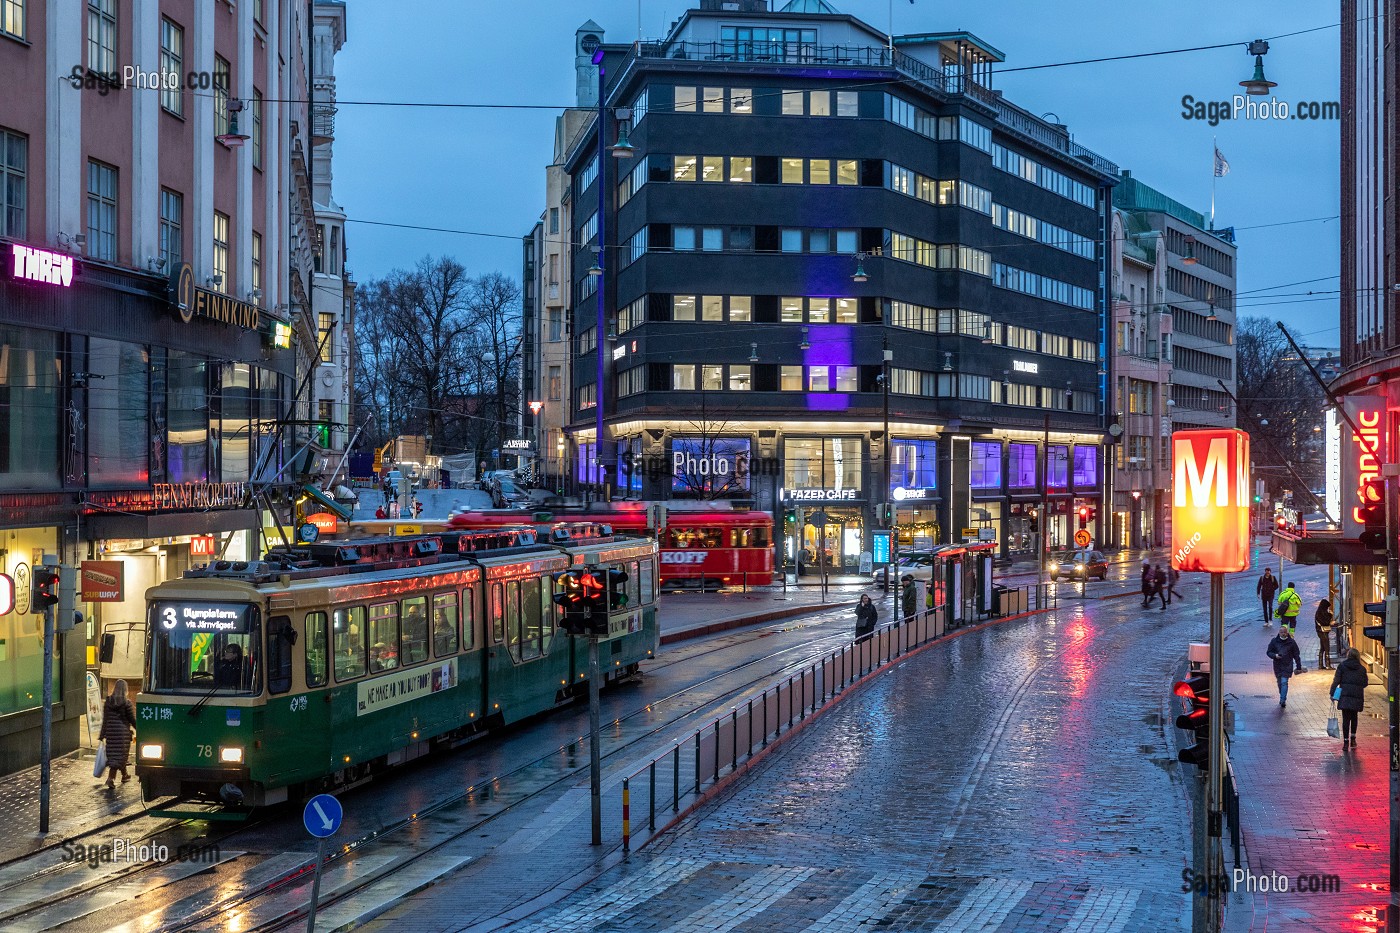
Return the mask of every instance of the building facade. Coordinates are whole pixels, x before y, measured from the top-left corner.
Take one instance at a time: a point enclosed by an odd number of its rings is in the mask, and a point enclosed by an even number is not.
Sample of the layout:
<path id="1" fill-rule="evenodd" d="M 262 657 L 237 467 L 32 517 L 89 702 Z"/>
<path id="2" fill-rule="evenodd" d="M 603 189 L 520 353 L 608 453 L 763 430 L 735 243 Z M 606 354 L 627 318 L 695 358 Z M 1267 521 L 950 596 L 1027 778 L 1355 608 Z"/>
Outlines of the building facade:
<path id="1" fill-rule="evenodd" d="M 1236 249 L 1232 231 L 1207 231 L 1205 217 L 1124 172 L 1114 190 L 1114 234 L 1109 249 L 1113 339 L 1113 413 L 1122 432 L 1115 454 L 1112 544 L 1133 547 L 1163 546 L 1170 541 L 1170 440 L 1173 430 L 1234 426 L 1237 379 L 1235 344 Z"/>
<path id="2" fill-rule="evenodd" d="M 870 545 L 870 530 L 896 520 L 907 546 L 994 536 L 1008 553 L 1035 551 L 1043 515 L 1048 546 L 1068 547 L 1081 526 L 1102 541 L 1105 485 L 1106 261 L 1110 197 L 1118 168 L 990 88 L 1000 52 L 966 32 L 889 37 L 825 4 L 793 3 L 772 13 L 761 0 L 736 4 L 702 1 L 656 43 L 595 46 L 591 77 L 602 84 L 600 105 L 562 162 L 568 181 L 573 370 L 566 432 L 578 485 L 631 497 L 740 499 L 787 517 L 778 546 L 783 559 L 823 547 L 836 567 L 855 568 Z M 619 129 L 628 132 L 629 148 L 612 151 Z"/>
<path id="3" fill-rule="evenodd" d="M 49 553 L 107 583 L 77 602 L 85 621 L 58 638 L 53 751 L 63 753 L 79 744 L 88 673 L 141 686 L 145 588 L 215 556 L 247 559 L 260 551 L 268 506 L 288 502 L 292 477 L 313 472 L 298 421 L 296 393 L 316 343 L 311 314 L 310 144 L 307 5 L 270 0 L 232 5 L 173 0 L 93 0 L 74 4 L 7 3 L 0 21 L 0 81 L 31 90 L 11 97 L 0 119 L 0 532 L 0 569 L 18 584 L 17 610 L 0 620 L 0 772 L 38 762 L 43 623 L 30 598 L 33 569 Z M 104 636 L 111 636 L 110 661 L 97 663 Z"/>
<path id="4" fill-rule="evenodd" d="M 1330 388 L 1348 419 L 1333 428 L 1336 469 L 1329 490 L 1343 518 L 1339 536 L 1314 540 L 1275 535 L 1275 549 L 1298 560 L 1304 550 L 1311 561 L 1335 564 L 1341 586 L 1341 614 L 1351 633 L 1351 643 L 1375 669 L 1385 669 L 1385 657 L 1378 643 L 1363 636 L 1360 627 L 1377 622 L 1362 611 L 1363 603 L 1382 601 L 1389 589 L 1384 562 L 1397 546 L 1393 536 L 1378 550 L 1357 545 L 1367 528 L 1364 489 L 1377 479 L 1377 465 L 1395 463 L 1400 447 L 1400 278 L 1400 206 L 1394 194 L 1400 181 L 1400 26 L 1400 3 L 1395 0 L 1343 0 L 1341 23 L 1341 278 L 1340 301 L 1341 367 Z M 1394 509 L 1396 484 L 1386 480 L 1388 499 Z"/>

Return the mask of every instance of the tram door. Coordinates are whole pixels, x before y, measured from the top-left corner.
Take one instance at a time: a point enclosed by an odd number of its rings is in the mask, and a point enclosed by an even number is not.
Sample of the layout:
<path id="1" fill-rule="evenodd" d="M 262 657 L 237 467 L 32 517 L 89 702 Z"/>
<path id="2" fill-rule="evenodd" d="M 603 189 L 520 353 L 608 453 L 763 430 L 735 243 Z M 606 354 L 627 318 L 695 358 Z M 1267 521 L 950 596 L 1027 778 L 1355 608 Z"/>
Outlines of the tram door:
<path id="1" fill-rule="evenodd" d="M 567 677 L 568 666 L 566 653 L 553 651 L 554 611 L 548 576 L 520 579 L 495 579 L 488 582 L 487 608 L 490 625 L 488 651 L 487 712 L 509 723 L 549 705 L 561 686 L 560 680 Z"/>

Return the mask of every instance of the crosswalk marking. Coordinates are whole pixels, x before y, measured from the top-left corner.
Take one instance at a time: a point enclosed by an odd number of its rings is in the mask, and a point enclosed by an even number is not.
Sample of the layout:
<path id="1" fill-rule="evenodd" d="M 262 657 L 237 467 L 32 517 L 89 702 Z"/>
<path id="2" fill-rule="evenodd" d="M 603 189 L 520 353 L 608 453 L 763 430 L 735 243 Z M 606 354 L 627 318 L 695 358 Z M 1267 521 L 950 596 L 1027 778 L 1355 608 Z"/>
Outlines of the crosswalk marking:
<path id="1" fill-rule="evenodd" d="M 731 894 L 732 901 L 744 906 L 731 912 L 721 920 L 704 907 L 670 927 L 673 933 L 727 933 L 747 920 L 762 913 L 813 874 L 816 869 L 806 868 L 800 869 L 775 867 L 765 869 L 741 883 Z"/>
<path id="2" fill-rule="evenodd" d="M 1032 882 L 1007 879 L 988 878 L 981 881 L 935 929 L 933 933 L 972 933 L 995 930 L 1032 888 Z"/>
<path id="3" fill-rule="evenodd" d="M 1118 933 L 1125 929 L 1138 901 L 1141 892 L 1134 889 L 1097 888 L 1086 896 L 1075 913 L 1067 922 L 1063 933 Z"/>
<path id="4" fill-rule="evenodd" d="M 678 859 L 660 859 L 648 866 L 645 872 L 635 877 L 629 877 L 625 885 L 605 887 L 575 904 L 570 904 L 566 915 L 550 916 L 545 924 L 521 926 L 522 930 L 547 930 L 553 933 L 571 933 L 594 928 L 649 900 L 674 885 L 685 881 L 708 866 L 710 862 Z"/>

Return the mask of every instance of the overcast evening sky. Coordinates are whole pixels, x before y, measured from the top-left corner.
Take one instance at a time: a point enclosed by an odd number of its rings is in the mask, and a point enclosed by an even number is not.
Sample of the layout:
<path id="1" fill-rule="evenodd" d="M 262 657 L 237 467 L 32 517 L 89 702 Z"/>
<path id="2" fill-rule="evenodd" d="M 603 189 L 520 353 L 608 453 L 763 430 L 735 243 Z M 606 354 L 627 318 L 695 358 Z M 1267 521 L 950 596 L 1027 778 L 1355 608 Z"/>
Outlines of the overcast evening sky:
<path id="1" fill-rule="evenodd" d="M 436 102 L 570 106 L 574 101 L 573 38 L 577 27 L 590 18 L 602 25 L 607 42 L 632 42 L 638 34 L 638 0 L 405 0 L 393 3 L 348 1 L 348 42 L 337 58 L 339 110 L 334 168 L 336 198 L 352 219 L 467 230 L 506 237 L 469 236 L 352 224 L 347 232 L 350 270 L 361 283 L 415 263 L 425 255 L 453 255 L 474 274 L 497 270 L 518 279 L 522 238 L 543 209 L 544 167 L 551 160 L 555 110 L 374 107 L 351 101 Z M 1182 96 L 1229 102 L 1254 65 L 1242 46 L 1251 39 L 1330 27 L 1271 42 L 1264 68 L 1282 102 L 1339 100 L 1339 32 L 1336 6 L 1300 0 L 1238 5 L 1190 0 L 1160 4 L 1126 4 L 1113 0 L 981 0 L 975 3 L 897 0 L 893 5 L 894 34 L 967 30 L 1006 54 L 1004 68 L 1235 42 L 1233 48 L 996 75 L 994 86 L 1031 113 L 1054 112 L 1080 143 L 1115 162 L 1148 184 L 1208 216 L 1212 181 L 1212 136 L 1229 162 L 1230 173 L 1216 184 L 1216 226 L 1242 228 L 1338 215 L 1338 122 L 1224 120 L 1217 127 L 1182 117 Z M 1240 311 L 1282 319 L 1303 342 L 1318 347 L 1337 347 L 1338 220 L 1238 230 Z M 642 31 L 651 40 L 698 0 L 643 0 Z M 891 17 L 888 0 L 830 0 L 833 6 L 884 31 Z"/>

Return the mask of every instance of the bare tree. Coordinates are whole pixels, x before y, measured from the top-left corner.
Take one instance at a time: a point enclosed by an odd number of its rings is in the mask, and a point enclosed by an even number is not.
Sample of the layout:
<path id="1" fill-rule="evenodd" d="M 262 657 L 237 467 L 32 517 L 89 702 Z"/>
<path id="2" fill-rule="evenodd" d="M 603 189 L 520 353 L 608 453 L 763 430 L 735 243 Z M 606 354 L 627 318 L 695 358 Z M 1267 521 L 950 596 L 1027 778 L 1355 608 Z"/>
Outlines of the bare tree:
<path id="1" fill-rule="evenodd" d="M 1311 492 L 1325 484 L 1325 470 L 1321 432 L 1327 397 L 1279 330 L 1274 320 L 1256 316 L 1240 317 L 1236 329 L 1237 395 L 1239 402 L 1238 424 L 1254 438 L 1256 470 L 1268 480 L 1272 493 L 1279 495 L 1284 488 L 1292 490 L 1299 508 L 1320 510 L 1322 505 Z"/>

